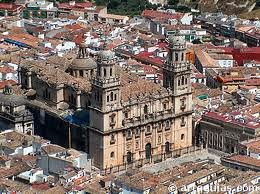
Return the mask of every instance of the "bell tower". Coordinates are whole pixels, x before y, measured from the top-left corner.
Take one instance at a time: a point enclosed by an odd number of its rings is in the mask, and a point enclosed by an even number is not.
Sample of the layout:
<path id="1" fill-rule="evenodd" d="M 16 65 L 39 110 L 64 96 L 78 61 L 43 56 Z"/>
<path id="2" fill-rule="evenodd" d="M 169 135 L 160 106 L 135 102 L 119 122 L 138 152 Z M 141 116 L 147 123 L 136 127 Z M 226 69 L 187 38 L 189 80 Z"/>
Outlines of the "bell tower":
<path id="1" fill-rule="evenodd" d="M 105 50 L 100 53 L 97 60 L 97 72 L 96 76 L 93 81 L 92 86 L 92 98 L 93 106 L 103 112 L 109 111 L 119 106 L 120 99 L 121 95 L 120 90 L 120 80 L 119 76 L 116 75 L 115 62 L 115 57 L 113 52 L 109 50 Z"/>
<path id="2" fill-rule="evenodd" d="M 163 73 L 164 78 L 163 81 L 163 85 L 164 87 L 172 90 L 173 94 L 177 96 L 183 94 L 192 92 L 191 91 L 191 85 L 190 80 L 191 72 L 190 65 L 186 60 L 186 43 L 182 36 L 178 34 L 174 36 L 169 37 L 168 41 L 169 47 L 169 51 L 166 62 L 164 66 Z"/>
<path id="3" fill-rule="evenodd" d="M 90 126 L 99 130 L 104 131 L 111 130 L 109 129 L 119 127 L 120 123 L 119 121 L 115 122 L 116 118 L 120 118 L 117 113 L 120 109 L 121 106 L 120 101 L 121 97 L 120 82 L 120 77 L 116 73 L 115 60 L 115 56 L 113 52 L 109 50 L 105 50 L 100 52 L 97 61 L 97 72 L 95 77 L 92 83 L 91 102 L 92 102 L 90 109 Z M 108 123 L 112 120 L 114 124 L 113 126 Z"/>
<path id="4" fill-rule="evenodd" d="M 121 96 L 121 92 L 120 77 L 117 75 L 115 63 L 116 63 L 115 56 L 113 52 L 109 50 L 104 50 L 99 53 L 97 60 L 97 71 L 96 76 L 93 80 L 92 84 L 91 99 L 90 113 L 89 132 L 89 152 L 92 157 L 95 164 L 101 168 L 104 168 L 112 164 L 110 158 L 111 156 L 115 156 L 119 157 L 116 147 L 119 142 L 119 138 L 122 138 L 122 133 L 115 132 L 122 127 L 122 117 Z M 115 162 L 117 160 L 111 160 Z"/>
<path id="5" fill-rule="evenodd" d="M 183 37 L 177 34 L 168 38 L 169 47 L 169 51 L 166 62 L 164 66 L 163 73 L 164 78 L 163 85 L 171 92 L 171 96 L 173 104 L 173 112 L 175 116 L 173 123 L 174 123 L 174 130 L 175 136 L 174 140 L 176 148 L 180 147 L 191 146 L 192 144 L 192 103 L 191 80 L 191 72 L 190 63 L 186 61 L 186 43 Z"/>

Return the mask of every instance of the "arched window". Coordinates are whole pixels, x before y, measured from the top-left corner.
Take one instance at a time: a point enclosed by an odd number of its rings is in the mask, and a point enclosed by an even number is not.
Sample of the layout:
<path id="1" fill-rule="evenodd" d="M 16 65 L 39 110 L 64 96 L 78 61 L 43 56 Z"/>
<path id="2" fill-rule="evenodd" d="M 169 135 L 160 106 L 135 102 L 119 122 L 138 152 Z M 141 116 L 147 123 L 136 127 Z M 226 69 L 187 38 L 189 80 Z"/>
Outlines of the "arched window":
<path id="1" fill-rule="evenodd" d="M 114 100 L 117 100 L 117 94 L 114 95 Z"/>
<path id="2" fill-rule="evenodd" d="M 146 104 L 144 107 L 144 114 L 147 114 L 148 112 L 148 106 Z"/>
<path id="3" fill-rule="evenodd" d="M 104 67 L 104 77 L 106 77 L 106 69 Z"/>
<path id="4" fill-rule="evenodd" d="M 185 135 L 183 134 L 181 134 L 181 140 L 184 140 Z"/>
<path id="5" fill-rule="evenodd" d="M 127 138 L 131 138 L 132 134 L 131 130 L 128 130 L 127 133 Z"/>
<path id="6" fill-rule="evenodd" d="M 109 102 L 109 96 L 107 96 L 107 102 Z"/>
<path id="7" fill-rule="evenodd" d="M 175 61 L 178 61 L 179 60 L 178 55 L 178 53 L 175 53 Z"/>
<path id="8" fill-rule="evenodd" d="M 127 152 L 127 162 L 128 164 L 132 163 L 132 153 L 131 152 Z"/>
<path id="9" fill-rule="evenodd" d="M 165 144 L 165 153 L 169 153 L 170 151 L 170 144 L 171 143 L 167 142 Z"/>
<path id="10" fill-rule="evenodd" d="M 184 76 L 182 76 L 182 80 L 181 81 L 182 85 L 184 85 Z"/>
<path id="11" fill-rule="evenodd" d="M 185 79 L 185 83 L 187 86 L 187 83 L 188 79 L 186 77 Z"/>
<path id="12" fill-rule="evenodd" d="M 115 139 L 114 135 L 112 133 L 111 137 L 111 141 L 114 141 Z"/>
<path id="13" fill-rule="evenodd" d="M 178 86 L 180 86 L 180 79 L 178 79 Z"/>
<path id="14" fill-rule="evenodd" d="M 165 128 L 170 128 L 170 121 L 168 119 L 165 123 Z"/>
<path id="15" fill-rule="evenodd" d="M 115 153 L 113 152 L 110 153 L 110 158 L 114 158 L 115 157 Z"/>
<path id="16" fill-rule="evenodd" d="M 151 149 L 152 151 L 151 147 L 151 143 L 147 143 L 145 147 L 145 153 L 146 159 L 150 159 L 152 154 Z"/>
<path id="17" fill-rule="evenodd" d="M 110 76 L 112 76 L 112 68 L 110 68 Z"/>
<path id="18" fill-rule="evenodd" d="M 110 95 L 110 100 L 113 101 L 113 92 L 111 92 Z"/>
<path id="19" fill-rule="evenodd" d="M 181 58 L 183 62 L 184 60 L 184 53 L 182 53 Z"/>
<path id="20" fill-rule="evenodd" d="M 82 78 L 84 75 L 84 74 L 83 70 L 80 70 L 79 73 Z"/>
<path id="21" fill-rule="evenodd" d="M 161 136 L 158 136 L 158 144 L 162 143 L 161 142 Z"/>

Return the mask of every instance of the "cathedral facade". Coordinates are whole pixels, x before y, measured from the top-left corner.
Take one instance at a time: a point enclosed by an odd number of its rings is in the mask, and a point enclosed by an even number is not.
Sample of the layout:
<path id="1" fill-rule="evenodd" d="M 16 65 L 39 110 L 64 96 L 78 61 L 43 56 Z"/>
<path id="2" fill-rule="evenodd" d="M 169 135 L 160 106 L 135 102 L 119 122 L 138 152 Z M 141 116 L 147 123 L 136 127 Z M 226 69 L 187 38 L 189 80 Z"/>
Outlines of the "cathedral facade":
<path id="1" fill-rule="evenodd" d="M 163 70 L 163 85 L 156 84 L 150 81 L 144 80 L 136 76 L 123 71 L 116 63 L 116 58 L 113 52 L 108 50 L 101 51 L 98 56 L 97 60 L 91 59 L 87 52 L 85 45 L 81 45 L 77 58 L 71 62 L 67 69 L 61 70 L 56 67 L 53 69 L 51 65 L 38 63 L 32 64 L 28 62 L 24 62 L 20 67 L 19 76 L 19 81 L 24 89 L 33 93 L 35 98 L 48 104 L 53 108 L 60 109 L 66 104 L 72 109 L 78 110 L 85 109 L 89 111 L 89 123 L 86 129 L 86 135 L 81 136 L 86 139 L 87 144 L 85 151 L 89 153 L 93 160 L 94 165 L 102 169 L 123 165 L 142 160 L 151 162 L 155 156 L 169 154 L 174 150 L 192 146 L 192 99 L 190 78 L 191 74 L 190 64 L 186 60 L 186 43 L 181 36 L 174 36 L 169 38 L 169 52 Z"/>
<path id="2" fill-rule="evenodd" d="M 92 83 L 92 91 L 90 111 L 89 141 L 89 151 L 94 160 L 94 163 L 102 169 L 130 163 L 139 159 L 152 160 L 153 156 L 166 154 L 176 149 L 188 147 L 192 145 L 192 102 L 190 76 L 191 75 L 190 64 L 186 62 L 186 42 L 179 36 L 174 36 L 169 39 L 169 53 L 163 69 L 163 86 L 147 81 L 139 79 L 135 79 L 131 76 L 123 73 L 117 72 L 114 54 L 110 51 L 104 51 L 100 53 L 97 62 L 97 73 Z"/>

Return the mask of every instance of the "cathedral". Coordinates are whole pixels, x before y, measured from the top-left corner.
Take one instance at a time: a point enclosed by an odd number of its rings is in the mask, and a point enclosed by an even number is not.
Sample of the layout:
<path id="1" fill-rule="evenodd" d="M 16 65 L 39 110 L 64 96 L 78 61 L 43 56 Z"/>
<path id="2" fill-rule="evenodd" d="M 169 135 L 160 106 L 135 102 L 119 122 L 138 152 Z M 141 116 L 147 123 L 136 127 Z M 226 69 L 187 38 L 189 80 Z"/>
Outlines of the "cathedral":
<path id="1" fill-rule="evenodd" d="M 191 74 L 190 64 L 186 60 L 186 42 L 182 37 L 177 35 L 169 38 L 168 42 L 169 52 L 163 68 L 163 85 L 156 84 L 125 72 L 116 63 L 116 58 L 113 52 L 105 49 L 99 53 L 97 59 L 92 59 L 88 54 L 86 45 L 81 44 L 78 55 L 65 69 L 61 70 L 55 66 L 54 70 L 50 68 L 48 64 L 42 64 L 38 62 L 34 64 L 25 63 L 19 67 L 19 81 L 23 89 L 30 91 L 34 91 L 36 98 L 59 110 L 63 108 L 65 103 L 71 108 L 77 110 L 83 109 L 89 111 L 89 122 L 86 128 L 88 135 L 81 137 L 86 139 L 87 145 L 85 150 L 88 152 L 93 160 L 93 164 L 101 169 L 105 169 L 113 167 L 132 163 L 136 161 L 141 161 L 151 162 L 158 156 L 164 157 L 168 154 L 177 149 L 188 147 L 192 146 L 192 99 L 190 78 Z"/>
<path id="2" fill-rule="evenodd" d="M 181 36 L 174 36 L 169 39 L 169 51 L 167 59 L 163 69 L 163 86 L 138 78 L 135 79 L 128 75 L 118 72 L 113 52 L 106 50 L 101 52 L 97 60 L 97 73 L 92 83 L 90 114 L 89 134 L 90 146 L 90 154 L 93 158 L 95 163 L 101 168 L 108 168 L 142 159 L 150 160 L 155 156 L 169 153 L 175 149 L 187 147 L 192 145 L 192 102 L 190 76 L 191 74 L 190 64 L 186 62 L 185 58 L 186 54 L 186 43 Z"/>

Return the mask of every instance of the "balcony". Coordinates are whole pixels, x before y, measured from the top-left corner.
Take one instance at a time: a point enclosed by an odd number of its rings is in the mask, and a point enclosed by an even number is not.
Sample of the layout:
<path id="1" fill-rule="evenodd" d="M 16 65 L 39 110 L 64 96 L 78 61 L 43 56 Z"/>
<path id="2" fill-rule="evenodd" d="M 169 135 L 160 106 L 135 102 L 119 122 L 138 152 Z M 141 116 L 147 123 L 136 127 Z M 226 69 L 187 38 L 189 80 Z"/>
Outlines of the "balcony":
<path id="1" fill-rule="evenodd" d="M 110 142 L 111 146 L 113 143 L 114 145 L 116 141 L 114 140 L 116 139 L 111 139 Z"/>
<path id="2" fill-rule="evenodd" d="M 110 121 L 110 125 L 111 127 L 115 126 L 116 122 L 114 121 Z"/>
<path id="3" fill-rule="evenodd" d="M 181 122 L 181 127 L 184 127 L 186 124 L 186 122 Z"/>
<path id="4" fill-rule="evenodd" d="M 182 104 L 180 107 L 180 108 L 183 112 L 186 108 L 186 104 Z"/>
<path id="5" fill-rule="evenodd" d="M 173 110 L 171 111 L 166 111 L 168 112 L 161 111 L 156 113 L 150 114 L 145 118 L 146 117 L 136 117 L 129 119 L 123 119 L 123 124 L 124 128 L 135 127 L 142 125 L 145 125 L 149 123 L 154 122 L 154 123 L 160 121 L 160 120 L 164 120 L 175 117 L 174 111 Z"/>

